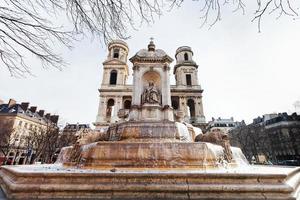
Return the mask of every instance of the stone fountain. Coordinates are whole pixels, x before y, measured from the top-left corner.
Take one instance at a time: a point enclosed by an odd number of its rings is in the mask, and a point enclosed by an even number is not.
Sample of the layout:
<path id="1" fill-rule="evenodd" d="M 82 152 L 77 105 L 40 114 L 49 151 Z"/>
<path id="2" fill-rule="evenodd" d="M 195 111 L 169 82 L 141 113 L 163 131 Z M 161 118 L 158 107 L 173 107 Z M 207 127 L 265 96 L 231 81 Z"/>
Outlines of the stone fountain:
<path id="1" fill-rule="evenodd" d="M 250 166 L 239 148 L 230 147 L 227 135 L 218 130 L 203 134 L 200 129 L 183 122 L 181 113 L 177 111 L 175 120 L 171 102 L 169 72 L 172 59 L 160 50 L 156 50 L 152 41 L 146 50 L 139 51 L 131 60 L 134 65 L 134 76 L 133 101 L 129 114 L 124 110 L 118 111 L 118 116 L 122 121 L 110 125 L 107 131 L 82 138 L 72 147 L 67 147 L 62 150 L 58 160 L 61 163 L 50 165 L 16 166 L 3 166 L 0 171 L 0 183 L 4 192 L 9 199 L 147 199 L 269 199 L 291 200 L 300 198 L 300 168 L 255 166 Z"/>

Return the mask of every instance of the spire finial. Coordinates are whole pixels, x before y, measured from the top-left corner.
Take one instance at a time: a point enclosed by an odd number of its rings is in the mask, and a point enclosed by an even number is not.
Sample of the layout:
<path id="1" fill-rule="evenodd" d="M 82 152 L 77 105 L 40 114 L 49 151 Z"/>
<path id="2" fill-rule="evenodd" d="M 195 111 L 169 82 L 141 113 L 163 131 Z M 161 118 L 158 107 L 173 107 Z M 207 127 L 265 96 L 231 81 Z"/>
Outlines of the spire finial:
<path id="1" fill-rule="evenodd" d="M 148 46 L 148 51 L 155 51 L 155 45 L 153 41 L 155 39 L 152 37 L 150 37 L 150 42 Z"/>

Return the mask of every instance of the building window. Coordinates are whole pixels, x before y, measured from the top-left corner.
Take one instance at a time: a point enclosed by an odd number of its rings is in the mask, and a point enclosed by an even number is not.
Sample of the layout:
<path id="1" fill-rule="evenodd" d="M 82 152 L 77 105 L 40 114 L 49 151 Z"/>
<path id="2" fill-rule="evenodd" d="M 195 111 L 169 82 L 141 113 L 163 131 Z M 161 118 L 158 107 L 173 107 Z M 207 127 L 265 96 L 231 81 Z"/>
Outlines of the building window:
<path id="1" fill-rule="evenodd" d="M 190 117 L 195 117 L 195 104 L 193 99 L 189 99 L 187 102 L 187 104 L 189 108 L 190 113 Z"/>
<path id="2" fill-rule="evenodd" d="M 124 109 L 130 109 L 131 107 L 131 101 L 129 100 L 125 100 L 124 103 Z"/>
<path id="3" fill-rule="evenodd" d="M 186 61 L 190 60 L 188 58 L 188 54 L 186 52 L 184 55 L 184 60 Z"/>
<path id="4" fill-rule="evenodd" d="M 115 103 L 114 99 L 109 99 L 107 103 L 106 117 L 110 118 L 112 115 L 113 107 Z"/>
<path id="5" fill-rule="evenodd" d="M 173 109 L 178 110 L 179 106 L 179 97 L 177 96 L 171 96 L 171 101 Z"/>
<path id="6" fill-rule="evenodd" d="M 190 86 L 192 85 L 191 78 L 191 74 L 186 74 L 186 83 L 189 87 Z"/>
<path id="7" fill-rule="evenodd" d="M 117 49 L 114 49 L 113 52 L 113 58 L 119 58 L 119 51 L 121 50 Z"/>
<path id="8" fill-rule="evenodd" d="M 112 70 L 110 74 L 110 84 L 112 85 L 116 85 L 117 81 L 117 71 L 116 70 Z"/>

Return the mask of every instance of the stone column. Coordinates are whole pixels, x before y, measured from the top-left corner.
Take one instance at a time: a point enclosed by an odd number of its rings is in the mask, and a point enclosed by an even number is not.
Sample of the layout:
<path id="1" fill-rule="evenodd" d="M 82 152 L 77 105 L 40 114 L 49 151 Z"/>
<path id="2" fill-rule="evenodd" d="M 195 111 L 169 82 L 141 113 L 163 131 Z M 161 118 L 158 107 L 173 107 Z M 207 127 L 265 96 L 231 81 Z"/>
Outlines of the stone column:
<path id="1" fill-rule="evenodd" d="M 139 94 L 139 89 L 142 88 L 142 85 L 140 85 L 138 77 L 140 72 L 139 66 L 135 65 L 133 68 L 133 81 L 132 98 L 132 104 L 131 109 L 129 115 L 129 120 L 137 120 L 139 116 L 138 111 L 138 107 L 140 104 L 140 98 L 138 94 Z"/>
<path id="2" fill-rule="evenodd" d="M 203 108 L 202 99 L 200 99 L 199 102 L 199 114 L 201 117 L 204 116 Z"/>
<path id="3" fill-rule="evenodd" d="M 181 72 L 181 85 L 186 85 L 186 76 L 184 72 L 183 71 L 182 69 Z"/>
<path id="4" fill-rule="evenodd" d="M 132 105 L 138 105 L 140 104 L 139 99 L 136 94 L 138 93 L 138 87 L 137 89 L 138 83 L 138 77 L 137 79 L 139 69 L 138 69 L 139 67 L 138 66 L 134 66 L 133 69 L 133 84 L 132 99 Z"/>
<path id="5" fill-rule="evenodd" d="M 115 123 L 113 122 L 119 121 L 118 115 L 118 111 L 122 108 L 122 97 L 120 96 L 118 96 L 114 98 L 115 102 L 114 109 L 112 114 L 111 121 L 111 122 Z"/>
<path id="6" fill-rule="evenodd" d="M 171 106 L 171 98 L 170 85 L 170 81 L 169 77 L 170 69 L 168 65 L 166 65 L 163 67 L 163 71 L 162 76 L 163 74 L 162 81 L 163 81 L 162 84 L 162 106 L 168 105 Z"/>
<path id="7" fill-rule="evenodd" d="M 198 76 L 198 71 L 199 70 L 195 69 L 194 74 L 195 79 L 193 80 L 195 80 L 193 84 L 195 85 L 199 85 L 198 82 L 198 78 L 197 74 Z"/>
<path id="8" fill-rule="evenodd" d="M 105 96 L 102 96 L 100 99 L 99 113 L 100 111 L 102 113 L 101 116 L 103 119 L 103 121 L 106 117 L 107 101 L 106 103 L 107 99 Z"/>
<path id="9" fill-rule="evenodd" d="M 187 106 L 186 98 L 184 96 L 180 96 L 179 98 L 180 110 L 183 111 L 185 116 L 187 116 L 188 115 Z"/>
<path id="10" fill-rule="evenodd" d="M 140 105 L 141 103 L 141 95 L 143 92 L 143 88 L 142 73 L 145 71 L 143 71 L 138 68 L 136 72 L 137 85 L 134 86 L 136 90 L 134 91 L 136 91 L 134 95 L 136 98 L 136 102 L 138 102 L 134 105 Z"/>
<path id="11" fill-rule="evenodd" d="M 195 98 L 194 100 L 195 104 L 195 117 L 201 116 L 200 115 L 200 106 L 199 102 L 200 104 L 199 98 Z"/>
<path id="12" fill-rule="evenodd" d="M 166 96 L 167 90 L 167 80 L 166 73 L 165 69 L 162 73 L 161 82 L 161 90 L 162 102 L 162 106 L 167 105 L 167 94 Z"/>
<path id="13" fill-rule="evenodd" d="M 205 119 L 204 115 L 203 110 L 202 98 L 201 97 L 197 97 L 196 101 L 195 110 L 196 114 L 196 118 L 197 122 L 203 122 Z"/>
<path id="14" fill-rule="evenodd" d="M 165 66 L 166 68 L 165 72 L 166 78 L 167 90 L 166 92 L 167 102 L 166 104 L 170 106 L 171 106 L 172 102 L 171 104 L 171 96 L 170 81 L 170 68 L 169 66 Z"/>
<path id="15" fill-rule="evenodd" d="M 109 84 L 110 76 L 110 71 L 108 69 L 104 69 L 103 71 L 103 75 L 102 84 L 104 85 L 108 85 Z"/>
<path id="16" fill-rule="evenodd" d="M 100 96 L 99 100 L 98 113 L 96 122 L 103 122 L 105 121 L 106 113 L 106 98 L 104 96 Z"/>
<path id="17" fill-rule="evenodd" d="M 116 81 L 117 85 L 121 85 L 122 83 L 123 76 L 123 72 L 122 71 L 118 69 L 117 72 L 117 83 Z"/>

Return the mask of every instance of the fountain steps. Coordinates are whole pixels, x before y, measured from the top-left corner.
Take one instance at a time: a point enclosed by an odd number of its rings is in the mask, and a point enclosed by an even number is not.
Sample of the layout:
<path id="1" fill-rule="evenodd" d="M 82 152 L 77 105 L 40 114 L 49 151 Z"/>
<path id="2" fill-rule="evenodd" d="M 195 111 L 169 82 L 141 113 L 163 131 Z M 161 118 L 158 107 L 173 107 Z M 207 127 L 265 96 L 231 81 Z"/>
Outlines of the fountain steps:
<path id="1" fill-rule="evenodd" d="M 46 171 L 22 171 L 15 168 L 2 167 L 0 171 L 1 182 L 1 186 L 9 199 L 72 199 L 221 199 L 225 200 L 234 199 L 259 199 L 295 200 L 300 198 L 300 168 L 283 168 L 257 167 L 255 173 L 247 172 L 237 172 L 232 169 L 227 171 L 211 170 L 204 171 L 202 170 L 143 169 L 118 169 L 112 173 L 110 169 L 94 170 L 85 170 L 83 169 L 71 171 L 64 170 L 56 172 L 54 170 Z"/>

